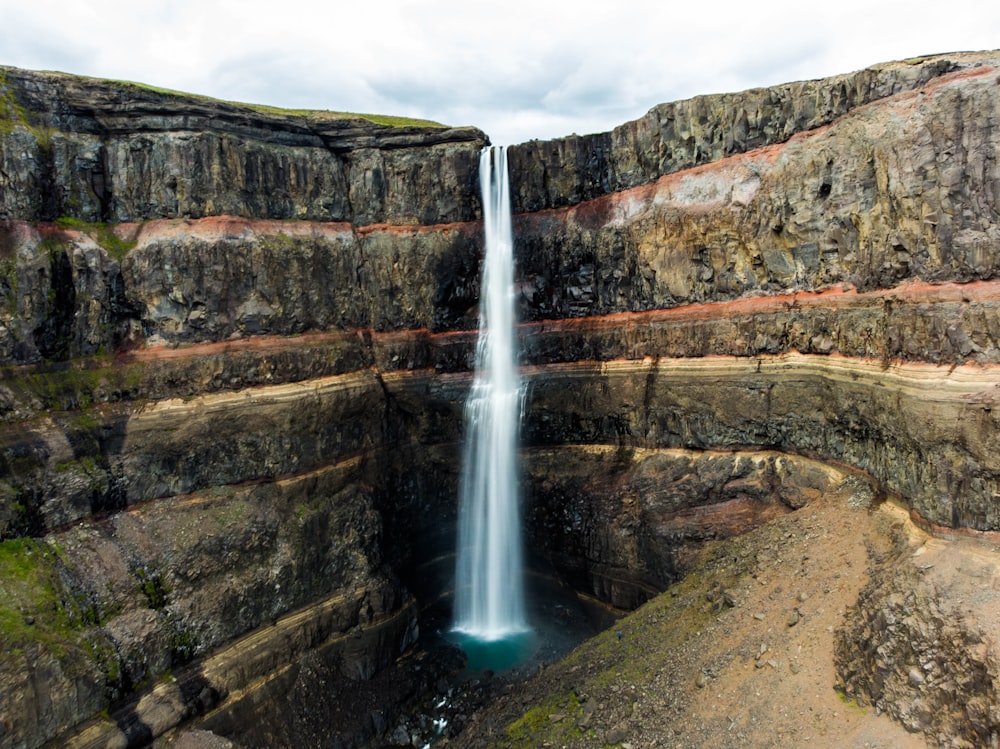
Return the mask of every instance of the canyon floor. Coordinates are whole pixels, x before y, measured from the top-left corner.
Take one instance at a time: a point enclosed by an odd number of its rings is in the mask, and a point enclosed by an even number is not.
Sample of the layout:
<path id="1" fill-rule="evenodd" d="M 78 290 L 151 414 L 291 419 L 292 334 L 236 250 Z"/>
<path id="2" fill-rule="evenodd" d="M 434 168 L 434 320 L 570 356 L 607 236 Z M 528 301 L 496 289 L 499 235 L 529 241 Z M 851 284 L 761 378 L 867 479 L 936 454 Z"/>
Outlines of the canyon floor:
<path id="1" fill-rule="evenodd" d="M 905 512 L 888 502 L 873 504 L 868 488 L 848 480 L 842 489 L 745 535 L 707 545 L 692 573 L 672 588 L 524 683 L 509 684 L 448 743 L 452 747 L 746 747 L 879 747 L 972 746 L 940 730 L 930 736 L 909 731 L 880 710 L 848 698 L 838 688 L 834 662 L 837 634 L 855 614 L 859 592 L 877 569 L 881 575 L 914 574 L 923 577 L 939 600 L 914 602 L 937 611 L 950 611 L 993 643 L 1000 633 L 999 546 L 994 539 L 932 537 L 912 523 Z"/>

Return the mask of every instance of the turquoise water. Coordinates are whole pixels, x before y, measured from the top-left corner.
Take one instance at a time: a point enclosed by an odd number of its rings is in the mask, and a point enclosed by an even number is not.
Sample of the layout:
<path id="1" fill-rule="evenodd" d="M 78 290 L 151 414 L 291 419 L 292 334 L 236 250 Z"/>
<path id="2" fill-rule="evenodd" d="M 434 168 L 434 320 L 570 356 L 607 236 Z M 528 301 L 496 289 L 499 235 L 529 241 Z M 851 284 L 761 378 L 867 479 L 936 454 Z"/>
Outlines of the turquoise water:
<path id="1" fill-rule="evenodd" d="M 486 640 L 458 631 L 451 632 L 449 638 L 463 650 L 468 660 L 467 670 L 475 672 L 488 669 L 499 673 L 510 669 L 529 659 L 533 654 L 537 645 L 537 635 L 532 631 L 527 629 L 520 632 L 512 633 L 498 639 Z"/>

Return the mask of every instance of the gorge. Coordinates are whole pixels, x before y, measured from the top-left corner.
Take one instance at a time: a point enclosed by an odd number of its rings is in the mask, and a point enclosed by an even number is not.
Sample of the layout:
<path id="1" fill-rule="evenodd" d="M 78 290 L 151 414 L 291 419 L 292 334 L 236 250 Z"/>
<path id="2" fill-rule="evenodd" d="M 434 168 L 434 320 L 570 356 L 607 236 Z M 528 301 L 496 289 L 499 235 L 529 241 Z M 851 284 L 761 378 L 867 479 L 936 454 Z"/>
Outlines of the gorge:
<path id="1" fill-rule="evenodd" d="M 399 657 L 412 651 L 422 610 L 453 577 L 463 404 L 472 382 L 482 244 L 477 156 L 489 139 L 477 129 L 253 107 L 108 81 L 0 67 L 0 635 L 0 747 L 142 746 L 200 728 L 247 746 L 360 746 L 389 729 L 402 698 L 390 689 Z M 523 426 L 524 522 L 528 545 L 579 593 L 621 611 L 634 609 L 686 577 L 704 547 L 756 527 L 769 528 L 830 496 L 886 501 L 925 531 L 993 542 L 1000 527 L 1000 433 L 994 405 L 1000 391 L 999 53 L 963 53 L 888 63 L 838 77 L 664 104 L 608 133 L 508 147 L 526 410 Z M 995 648 L 940 585 L 934 599 L 926 570 L 884 580 L 859 598 L 836 663 L 842 691 L 928 736 L 986 746 L 1000 735 Z M 961 644 L 919 650 L 922 640 Z"/>

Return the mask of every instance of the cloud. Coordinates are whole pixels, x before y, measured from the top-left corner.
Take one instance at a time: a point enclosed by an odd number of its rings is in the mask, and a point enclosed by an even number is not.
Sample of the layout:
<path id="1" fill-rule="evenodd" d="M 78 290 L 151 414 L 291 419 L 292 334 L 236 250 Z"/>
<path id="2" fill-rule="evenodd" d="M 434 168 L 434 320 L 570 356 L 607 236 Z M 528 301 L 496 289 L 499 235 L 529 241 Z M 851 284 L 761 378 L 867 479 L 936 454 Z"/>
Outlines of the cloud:
<path id="1" fill-rule="evenodd" d="M 93 46 L 63 31 L 61 27 L 52 28 L 23 9 L 5 8 L 0 4 L 0 13 L 5 18 L 0 28 L 0 64 L 11 65 L 32 69 L 62 70 L 68 72 L 85 72 L 89 61 L 95 54 Z"/>
<path id="2" fill-rule="evenodd" d="M 381 0 L 373 2 L 315 4 L 312 0 L 151 0 L 141 3 L 107 0 L 0 0 L 0 63 L 135 80 L 211 96 L 290 107 L 390 113 L 430 118 L 450 124 L 475 124 L 502 143 L 610 129 L 664 101 L 843 73 L 878 62 L 936 52 L 992 47 L 1000 37 L 1000 8 L 974 0 L 950 0 L 946 13 L 915 13 L 912 4 L 882 0 L 844 0 L 806 7 L 798 0 L 770 0 L 752 5 L 724 0 L 711 4 L 624 0 L 600 8 L 534 0 L 507 0 L 502 6 L 455 0 Z"/>

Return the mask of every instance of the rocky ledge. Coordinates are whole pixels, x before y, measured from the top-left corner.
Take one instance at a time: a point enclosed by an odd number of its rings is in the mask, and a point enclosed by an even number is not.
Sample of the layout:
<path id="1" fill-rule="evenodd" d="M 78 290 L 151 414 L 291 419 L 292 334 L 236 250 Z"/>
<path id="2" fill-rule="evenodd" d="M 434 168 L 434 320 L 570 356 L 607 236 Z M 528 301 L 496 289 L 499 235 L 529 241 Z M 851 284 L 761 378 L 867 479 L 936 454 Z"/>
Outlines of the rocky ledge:
<path id="1" fill-rule="evenodd" d="M 930 537 L 890 503 L 872 503 L 872 490 L 863 477 L 826 468 L 829 482 L 807 505 L 737 537 L 706 543 L 691 561 L 686 578 L 537 676 L 501 692 L 449 746 L 456 747 L 691 747 L 867 746 L 907 749 L 990 746 L 1000 729 L 995 692 L 1000 681 L 995 660 L 997 590 L 992 584 L 1000 564 L 995 539 Z"/>

